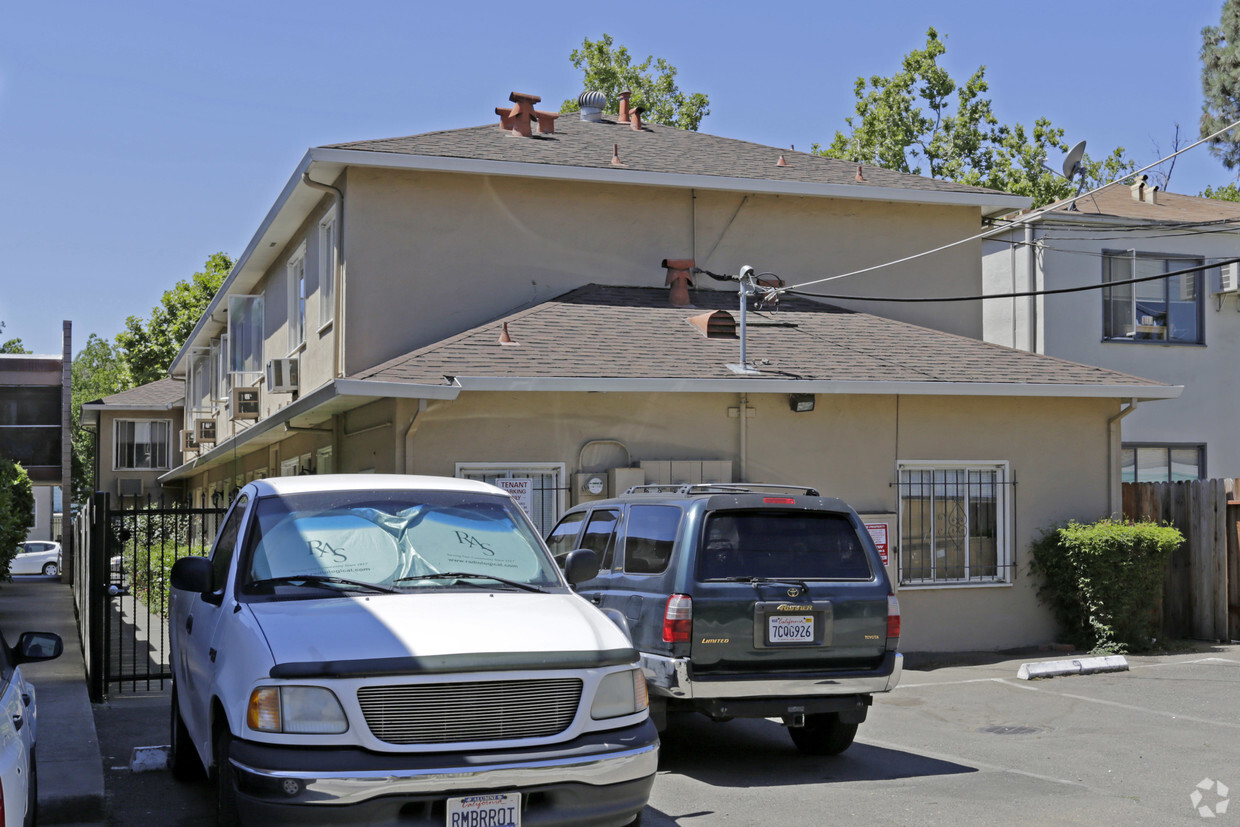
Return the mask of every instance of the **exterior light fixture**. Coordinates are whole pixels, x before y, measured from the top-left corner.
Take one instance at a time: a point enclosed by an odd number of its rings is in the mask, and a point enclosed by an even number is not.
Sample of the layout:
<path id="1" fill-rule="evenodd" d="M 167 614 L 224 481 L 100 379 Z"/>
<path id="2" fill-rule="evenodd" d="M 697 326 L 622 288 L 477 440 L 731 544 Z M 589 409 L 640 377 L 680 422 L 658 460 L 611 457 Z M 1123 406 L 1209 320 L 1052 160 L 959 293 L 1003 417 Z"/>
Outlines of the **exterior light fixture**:
<path id="1" fill-rule="evenodd" d="M 794 412 L 810 412 L 814 410 L 815 404 L 815 394 L 789 394 L 789 401 L 790 409 Z"/>

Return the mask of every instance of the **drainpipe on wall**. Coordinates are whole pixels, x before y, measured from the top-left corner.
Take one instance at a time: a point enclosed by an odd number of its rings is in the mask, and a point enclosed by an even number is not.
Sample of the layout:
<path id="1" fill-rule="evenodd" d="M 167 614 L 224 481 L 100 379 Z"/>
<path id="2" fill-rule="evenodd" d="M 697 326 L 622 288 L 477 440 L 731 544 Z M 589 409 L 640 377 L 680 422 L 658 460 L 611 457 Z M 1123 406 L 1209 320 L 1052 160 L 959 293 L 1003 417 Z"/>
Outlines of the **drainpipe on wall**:
<path id="1" fill-rule="evenodd" d="M 1138 400 L 1134 398 L 1128 401 L 1128 406 L 1115 415 L 1108 419 L 1108 496 L 1110 513 L 1117 517 L 1122 516 L 1122 497 L 1121 490 L 1117 484 L 1120 474 L 1119 461 L 1115 453 L 1115 444 L 1120 443 L 1122 452 L 1121 427 L 1121 420 L 1136 410 L 1138 406 Z"/>
<path id="2" fill-rule="evenodd" d="M 344 316 L 345 268 L 344 245 L 345 214 L 343 192 L 334 186 L 311 180 L 308 171 L 303 173 L 303 181 L 308 187 L 331 193 L 334 198 L 336 209 L 336 241 L 337 265 L 334 316 L 335 333 L 334 366 L 334 376 L 339 378 L 345 376 L 345 327 Z"/>
<path id="3" fill-rule="evenodd" d="M 1027 285 L 1025 289 L 1032 292 L 1040 289 L 1037 276 L 1037 264 L 1033 228 L 1027 221 L 1024 227 L 1024 237 L 1027 273 Z M 1026 334 L 1030 352 L 1040 353 L 1038 329 L 1038 296 L 1030 296 L 1028 320 L 1029 328 Z"/>
<path id="4" fill-rule="evenodd" d="M 403 468 L 403 473 L 410 474 L 414 473 L 412 466 L 412 453 L 413 441 L 420 415 L 425 412 L 428 402 L 424 399 L 417 399 L 418 406 L 412 417 L 408 426 L 405 431 L 403 441 L 403 456 L 397 467 Z"/>
<path id="5" fill-rule="evenodd" d="M 748 469 L 747 423 L 748 415 L 748 401 L 747 394 L 740 395 L 738 416 L 739 420 L 740 458 L 740 470 L 741 482 L 749 482 Z"/>

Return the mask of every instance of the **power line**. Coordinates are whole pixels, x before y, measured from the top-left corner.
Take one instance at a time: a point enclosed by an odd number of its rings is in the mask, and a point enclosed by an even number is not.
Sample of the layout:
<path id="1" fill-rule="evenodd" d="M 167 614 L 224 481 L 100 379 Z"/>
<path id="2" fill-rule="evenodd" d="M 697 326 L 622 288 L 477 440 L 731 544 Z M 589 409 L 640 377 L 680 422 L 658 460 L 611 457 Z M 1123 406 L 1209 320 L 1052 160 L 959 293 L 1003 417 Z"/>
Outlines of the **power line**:
<path id="1" fill-rule="evenodd" d="M 1232 263 L 1240 263 L 1239 257 L 1209 263 L 1156 275 L 1104 282 L 1082 286 L 1034 291 L 947 297 L 872 297 L 848 295 L 834 295 L 815 293 L 801 290 L 795 287 L 783 288 L 772 288 L 771 292 L 786 292 L 794 295 L 839 300 L 878 302 L 925 303 L 938 302 L 953 302 L 1030 297 L 1081 292 L 1152 281 L 1197 272 Z"/>

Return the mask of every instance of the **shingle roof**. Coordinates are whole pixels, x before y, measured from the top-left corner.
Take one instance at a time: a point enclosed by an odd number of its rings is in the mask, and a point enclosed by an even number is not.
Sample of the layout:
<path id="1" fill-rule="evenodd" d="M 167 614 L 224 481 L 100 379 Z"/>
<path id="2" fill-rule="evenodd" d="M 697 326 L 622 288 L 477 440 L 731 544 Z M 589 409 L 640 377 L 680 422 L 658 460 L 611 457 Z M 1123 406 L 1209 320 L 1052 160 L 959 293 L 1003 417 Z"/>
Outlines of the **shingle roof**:
<path id="1" fill-rule="evenodd" d="M 141 386 L 123 391 L 86 404 L 92 406 L 104 406 L 117 409 L 165 409 L 179 406 L 184 400 L 185 390 L 184 381 L 165 378 Z"/>
<path id="2" fill-rule="evenodd" d="M 845 185 L 860 188 L 891 188 L 946 193 L 1003 194 L 993 190 L 866 166 L 863 183 L 855 180 L 858 164 L 795 151 L 654 124 L 645 125 L 640 132 L 610 120 L 592 124 L 568 113 L 557 121 L 554 134 L 517 137 L 495 124 L 379 140 L 370 140 L 331 145 L 324 148 L 464 159 L 542 164 L 615 170 L 620 181 L 625 170 L 805 183 Z M 612 166 L 614 147 L 624 167 Z M 776 166 L 782 154 L 788 166 Z"/>
<path id="3" fill-rule="evenodd" d="M 1164 192 L 1157 192 L 1157 204 L 1134 200 L 1128 186 L 1117 184 L 1077 201 L 1077 214 L 1110 216 L 1145 221 L 1186 222 L 1221 221 L 1240 221 L 1240 203 Z M 1052 208 L 1056 216 L 1068 210 L 1066 204 Z"/>
<path id="4" fill-rule="evenodd" d="M 694 308 L 671 307 L 665 289 L 590 285 L 361 372 L 350 378 L 424 384 L 450 384 L 451 378 L 472 377 L 544 378 L 551 377 L 712 380 L 738 378 L 726 365 L 740 361 L 738 339 L 707 339 L 686 320 L 692 315 L 722 309 L 738 315 L 735 293 L 700 289 L 693 294 Z M 765 378 L 844 382 L 866 382 L 1072 385 L 1077 386 L 1132 386 L 1134 393 L 1167 385 L 1113 371 L 1012 349 L 796 297 L 784 297 L 777 312 L 748 312 L 747 359 L 760 361 L 758 383 Z M 497 342 L 504 322 L 517 346 L 502 346 Z"/>

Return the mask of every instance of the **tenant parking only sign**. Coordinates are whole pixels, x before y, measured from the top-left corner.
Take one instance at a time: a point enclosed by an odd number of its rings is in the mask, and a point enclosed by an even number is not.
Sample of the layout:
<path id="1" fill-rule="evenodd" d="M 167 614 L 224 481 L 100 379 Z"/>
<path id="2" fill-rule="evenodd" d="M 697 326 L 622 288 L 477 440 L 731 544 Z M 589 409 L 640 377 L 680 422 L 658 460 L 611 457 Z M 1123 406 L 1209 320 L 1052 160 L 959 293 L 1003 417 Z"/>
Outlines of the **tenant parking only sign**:
<path id="1" fill-rule="evenodd" d="M 502 478 L 495 481 L 495 485 L 510 494 L 527 515 L 533 515 L 533 478 Z"/>

